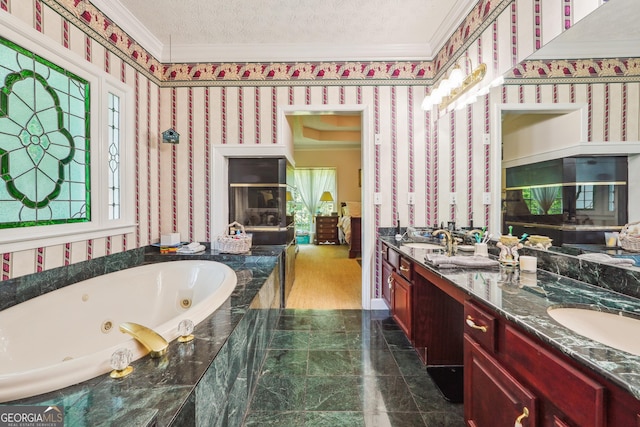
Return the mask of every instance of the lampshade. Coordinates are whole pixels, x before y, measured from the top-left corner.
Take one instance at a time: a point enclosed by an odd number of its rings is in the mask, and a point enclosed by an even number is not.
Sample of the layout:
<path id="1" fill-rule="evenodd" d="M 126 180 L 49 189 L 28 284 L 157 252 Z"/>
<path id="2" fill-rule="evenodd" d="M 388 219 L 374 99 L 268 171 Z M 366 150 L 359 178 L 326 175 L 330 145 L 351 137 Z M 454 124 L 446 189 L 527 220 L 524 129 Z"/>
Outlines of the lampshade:
<path id="1" fill-rule="evenodd" d="M 320 201 L 325 202 L 333 202 L 334 199 L 329 191 L 324 191 L 321 196 Z"/>

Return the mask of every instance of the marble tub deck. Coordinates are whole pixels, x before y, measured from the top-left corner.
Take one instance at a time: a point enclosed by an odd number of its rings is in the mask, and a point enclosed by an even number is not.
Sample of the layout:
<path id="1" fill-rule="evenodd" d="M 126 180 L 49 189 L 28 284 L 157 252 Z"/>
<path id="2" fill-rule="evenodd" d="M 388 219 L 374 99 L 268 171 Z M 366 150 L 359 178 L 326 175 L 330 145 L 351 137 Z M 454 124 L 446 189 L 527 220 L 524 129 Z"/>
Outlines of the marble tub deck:
<path id="1" fill-rule="evenodd" d="M 288 309 L 282 311 L 275 330 L 244 422 L 245 426 L 276 426 L 280 427 L 323 426 L 394 426 L 464 426 L 462 404 L 448 403 L 436 388 L 409 342 L 387 312 L 373 312 L 356 310 L 326 311 Z"/>

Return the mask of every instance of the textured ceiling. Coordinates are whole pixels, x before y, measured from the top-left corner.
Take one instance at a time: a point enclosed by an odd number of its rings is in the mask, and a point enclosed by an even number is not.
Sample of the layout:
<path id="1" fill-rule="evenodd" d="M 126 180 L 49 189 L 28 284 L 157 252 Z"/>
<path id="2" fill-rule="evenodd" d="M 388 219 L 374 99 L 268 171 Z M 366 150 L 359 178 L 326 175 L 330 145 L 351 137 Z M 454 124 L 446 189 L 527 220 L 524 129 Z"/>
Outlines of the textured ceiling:
<path id="1" fill-rule="evenodd" d="M 287 119 L 292 130 L 293 138 L 296 149 L 310 149 L 314 150 L 321 149 L 360 149 L 361 145 L 361 115 L 352 113 L 330 113 L 326 114 L 298 114 L 288 115 Z"/>
<path id="2" fill-rule="evenodd" d="M 236 0 L 92 0 L 94 4 L 155 56 L 165 62 L 169 62 L 169 53 L 173 62 L 228 61 L 361 60 L 431 59 L 478 0 L 265 0 L 248 2 Z"/>

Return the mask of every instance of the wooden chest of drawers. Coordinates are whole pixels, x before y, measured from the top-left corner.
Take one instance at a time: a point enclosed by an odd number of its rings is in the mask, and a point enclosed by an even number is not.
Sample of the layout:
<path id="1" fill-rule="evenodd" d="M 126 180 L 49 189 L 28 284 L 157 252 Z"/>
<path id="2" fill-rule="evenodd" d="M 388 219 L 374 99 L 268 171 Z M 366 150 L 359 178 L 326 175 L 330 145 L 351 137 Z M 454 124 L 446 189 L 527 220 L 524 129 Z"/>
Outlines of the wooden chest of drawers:
<path id="1" fill-rule="evenodd" d="M 328 243 L 335 244 L 339 244 L 337 223 L 338 224 L 338 216 L 315 216 L 316 226 L 316 232 L 314 242 L 316 244 L 323 244 Z"/>

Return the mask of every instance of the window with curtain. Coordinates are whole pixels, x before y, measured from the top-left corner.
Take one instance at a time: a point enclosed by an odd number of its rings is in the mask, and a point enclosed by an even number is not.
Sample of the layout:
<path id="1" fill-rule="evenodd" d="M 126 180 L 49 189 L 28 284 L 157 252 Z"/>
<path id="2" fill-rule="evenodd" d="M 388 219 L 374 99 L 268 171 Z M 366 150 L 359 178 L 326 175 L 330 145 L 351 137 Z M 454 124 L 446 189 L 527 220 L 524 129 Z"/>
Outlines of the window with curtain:
<path id="1" fill-rule="evenodd" d="M 299 168 L 294 171 L 295 182 L 294 201 L 294 210 L 296 229 L 300 231 L 311 231 L 313 218 L 324 208 L 321 198 L 322 194 L 326 191 L 330 192 L 334 201 L 332 211 L 337 210 L 335 209 L 337 198 L 337 172 L 335 168 Z"/>

